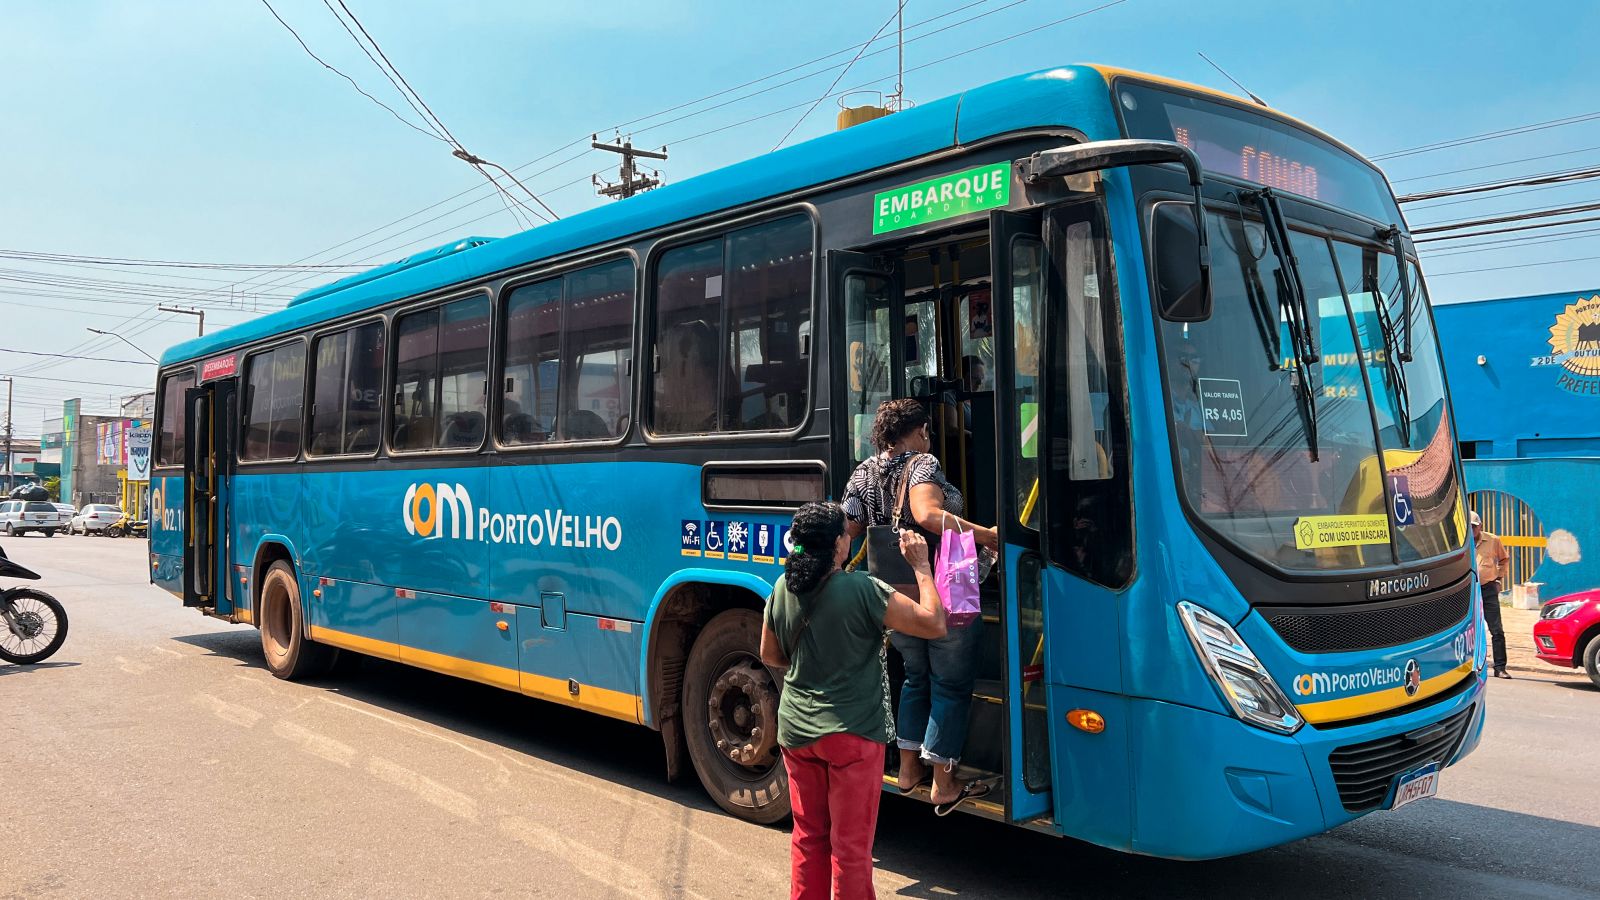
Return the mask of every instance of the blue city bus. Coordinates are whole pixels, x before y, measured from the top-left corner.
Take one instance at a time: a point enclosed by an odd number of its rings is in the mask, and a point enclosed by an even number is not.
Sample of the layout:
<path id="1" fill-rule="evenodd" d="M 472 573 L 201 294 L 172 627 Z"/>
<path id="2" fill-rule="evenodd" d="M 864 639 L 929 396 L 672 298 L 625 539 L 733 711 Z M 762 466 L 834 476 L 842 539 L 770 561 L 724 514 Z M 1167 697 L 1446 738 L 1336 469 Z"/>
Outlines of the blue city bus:
<path id="1" fill-rule="evenodd" d="M 1266 107 L 1202 88 L 1102 66 L 1069 66 L 1006 79 L 502 239 L 468 238 L 307 292 L 273 314 L 172 347 L 161 360 L 150 560 L 152 580 L 207 615 L 257 626 L 272 674 L 302 678 L 349 651 L 430 669 L 638 724 L 661 734 L 669 779 L 691 768 L 721 807 L 755 823 L 779 822 L 790 809 L 774 728 L 779 683 L 758 659 L 759 612 L 786 559 L 791 511 L 807 500 L 840 496 L 884 398 L 917 397 L 932 413 L 934 448 L 974 520 L 998 525 L 1004 551 L 981 591 L 987 626 L 962 776 L 993 778 L 998 788 L 968 812 L 1146 855 L 1207 859 L 1272 846 L 1434 793 L 1445 767 L 1475 748 L 1484 722 L 1484 636 L 1466 539 L 1459 458 L 1427 290 L 1391 187 L 1374 165 L 1330 137 Z"/>

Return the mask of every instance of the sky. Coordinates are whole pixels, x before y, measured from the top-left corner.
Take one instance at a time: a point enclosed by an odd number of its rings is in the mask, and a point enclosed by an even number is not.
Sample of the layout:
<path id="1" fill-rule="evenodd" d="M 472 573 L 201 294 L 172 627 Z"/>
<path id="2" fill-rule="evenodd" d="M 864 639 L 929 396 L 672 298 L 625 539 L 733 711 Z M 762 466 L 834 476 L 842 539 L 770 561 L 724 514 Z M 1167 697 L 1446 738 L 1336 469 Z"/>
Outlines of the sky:
<path id="1" fill-rule="evenodd" d="M 0 250 L 228 264 L 370 266 L 467 235 L 503 236 L 526 228 L 486 182 L 437 138 L 411 128 L 310 57 L 261 0 L 0 1 Z M 905 96 L 925 102 L 1013 74 L 1074 62 L 1104 62 L 1238 92 L 1196 53 L 1202 50 L 1258 95 L 1370 156 L 1595 112 L 1585 121 L 1379 161 L 1400 194 L 1600 165 L 1600 109 L 1590 37 L 1600 33 L 1600 5 L 1586 0 L 1308 3 L 1211 0 L 908 0 L 905 6 Z M 895 0 L 611 2 L 596 4 L 470 0 L 344 0 L 423 101 L 470 152 L 508 167 L 563 217 L 609 201 L 594 195 L 591 173 L 615 175 L 615 157 L 586 148 L 589 134 L 631 133 L 637 146 L 669 146 L 661 175 L 669 184 L 762 153 L 831 131 L 838 93 L 850 88 L 893 90 L 896 61 L 890 29 L 830 88 L 855 51 L 893 17 Z M 15 434 L 32 438 L 70 396 L 94 413 L 153 383 L 154 366 L 138 362 L 195 333 L 194 317 L 154 311 L 157 302 L 205 307 L 207 331 L 248 319 L 353 268 L 253 270 L 52 264 L 0 257 L 0 374 L 15 375 Z M 1534 232 L 1515 244 L 1471 240 L 1425 245 L 1424 270 L 1436 302 L 1600 288 L 1600 223 Z M 313 51 L 414 124 L 420 121 L 321 0 L 269 0 Z M 1600 200 L 1600 180 L 1407 205 L 1412 227 Z"/>

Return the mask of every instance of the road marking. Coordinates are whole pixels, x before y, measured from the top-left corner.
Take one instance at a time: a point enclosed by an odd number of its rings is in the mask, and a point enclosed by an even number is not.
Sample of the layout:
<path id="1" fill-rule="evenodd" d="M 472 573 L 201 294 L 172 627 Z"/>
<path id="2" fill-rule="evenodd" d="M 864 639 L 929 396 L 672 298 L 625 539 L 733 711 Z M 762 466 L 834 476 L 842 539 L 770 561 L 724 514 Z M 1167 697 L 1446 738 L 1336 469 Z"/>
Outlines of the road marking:
<path id="1" fill-rule="evenodd" d="M 134 675 L 141 675 L 149 671 L 152 668 L 148 665 L 131 661 L 121 656 L 116 656 L 115 661 L 119 664 L 119 668 L 126 673 Z"/>
<path id="2" fill-rule="evenodd" d="M 290 722 L 280 721 L 273 723 L 274 734 L 297 745 L 306 752 L 342 766 L 349 767 L 358 755 L 358 751 L 353 747 L 325 735 L 320 734 Z"/>
<path id="3" fill-rule="evenodd" d="M 566 836 L 551 828 L 518 816 L 511 816 L 500 821 L 499 826 L 503 832 L 534 850 L 566 860 L 580 873 L 619 893 L 641 900 L 672 897 L 687 897 L 705 900 L 704 896 L 681 885 L 664 885 L 656 883 L 650 875 L 586 844 Z"/>
<path id="4" fill-rule="evenodd" d="M 383 758 L 375 757 L 368 762 L 367 771 L 381 780 L 410 791 L 425 801 L 457 816 L 475 821 L 479 818 L 477 801 L 471 797 L 437 782 L 415 771 Z"/>
<path id="5" fill-rule="evenodd" d="M 334 706 L 372 718 L 398 729 L 416 734 L 454 747 L 491 764 L 495 769 L 495 782 L 503 784 L 510 780 L 510 772 L 503 762 L 489 753 L 479 750 L 460 740 L 431 731 L 412 722 L 379 713 L 350 702 L 319 695 L 317 699 Z"/>
<path id="6" fill-rule="evenodd" d="M 263 714 L 247 707 L 227 702 L 213 695 L 201 692 L 195 695 L 193 701 L 198 705 L 208 708 L 214 715 L 223 720 L 250 729 L 263 718 Z"/>
<path id="7" fill-rule="evenodd" d="M 157 646 L 151 648 L 153 652 L 164 653 L 181 658 L 185 655 L 175 650 L 164 647 Z"/>

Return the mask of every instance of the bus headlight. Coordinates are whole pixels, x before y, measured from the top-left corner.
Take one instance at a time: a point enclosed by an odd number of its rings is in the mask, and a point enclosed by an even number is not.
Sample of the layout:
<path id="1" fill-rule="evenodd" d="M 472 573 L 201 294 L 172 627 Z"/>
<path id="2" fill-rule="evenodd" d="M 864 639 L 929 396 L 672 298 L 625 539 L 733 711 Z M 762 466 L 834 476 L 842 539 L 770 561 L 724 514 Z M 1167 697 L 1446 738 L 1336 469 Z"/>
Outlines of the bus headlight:
<path id="1" fill-rule="evenodd" d="M 1239 718 L 1247 723 L 1288 735 L 1304 724 L 1296 709 L 1234 629 L 1224 620 L 1202 607 L 1187 601 L 1180 601 L 1177 606 L 1180 618 L 1199 657 L 1224 699 Z"/>

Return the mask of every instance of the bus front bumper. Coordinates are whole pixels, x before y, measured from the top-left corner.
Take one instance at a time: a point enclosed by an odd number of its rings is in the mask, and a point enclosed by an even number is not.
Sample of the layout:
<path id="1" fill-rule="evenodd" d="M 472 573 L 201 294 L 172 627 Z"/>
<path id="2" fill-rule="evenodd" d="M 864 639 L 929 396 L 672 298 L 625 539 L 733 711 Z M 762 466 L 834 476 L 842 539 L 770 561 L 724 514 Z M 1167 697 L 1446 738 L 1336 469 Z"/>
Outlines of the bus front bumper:
<path id="1" fill-rule="evenodd" d="M 1474 671 L 1468 688 L 1448 700 L 1361 724 L 1339 727 L 1306 725 L 1287 737 L 1249 726 L 1230 716 L 1154 700 L 1130 700 L 1134 810 L 1131 849 L 1138 853 L 1178 859 L 1209 859 L 1252 852 L 1323 832 L 1389 804 L 1397 772 L 1382 774 L 1382 799 L 1365 808 L 1347 809 L 1329 757 L 1365 744 L 1412 735 L 1425 739 L 1431 727 L 1461 714 L 1460 737 L 1451 739 L 1447 766 L 1476 748 L 1483 726 L 1484 674 Z M 1353 794 L 1351 781 L 1345 778 L 1346 794 Z"/>

